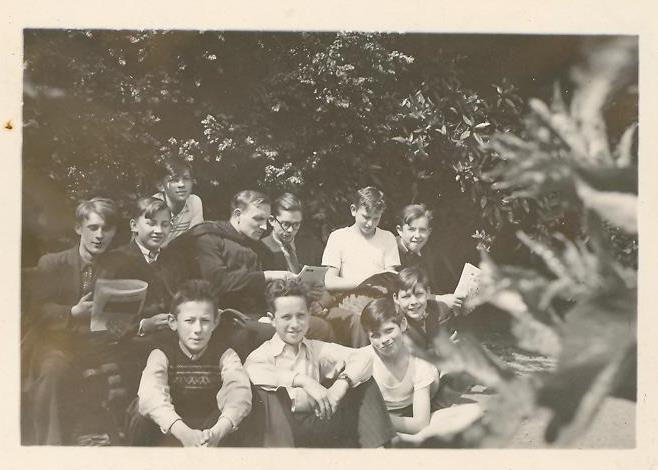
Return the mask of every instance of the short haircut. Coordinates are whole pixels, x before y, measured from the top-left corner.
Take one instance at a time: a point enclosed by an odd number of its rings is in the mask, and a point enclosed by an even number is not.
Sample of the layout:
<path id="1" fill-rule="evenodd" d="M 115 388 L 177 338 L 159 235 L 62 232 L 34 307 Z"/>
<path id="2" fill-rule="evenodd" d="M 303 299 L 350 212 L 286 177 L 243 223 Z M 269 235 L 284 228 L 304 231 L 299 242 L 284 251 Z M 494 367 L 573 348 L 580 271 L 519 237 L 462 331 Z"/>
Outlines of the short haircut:
<path id="1" fill-rule="evenodd" d="M 173 296 L 170 308 L 170 313 L 175 316 L 179 313 L 177 308 L 183 303 L 192 301 L 201 302 L 207 302 L 212 305 L 214 312 L 217 312 L 216 296 L 211 284 L 207 280 L 193 279 L 185 282 L 181 285 L 175 295 Z"/>
<path id="2" fill-rule="evenodd" d="M 187 172 L 192 177 L 192 169 L 190 165 L 186 162 L 179 159 L 166 159 L 158 164 L 157 173 L 158 181 L 162 181 L 163 179 L 172 177 L 173 178 L 181 177 Z"/>
<path id="3" fill-rule="evenodd" d="M 403 313 L 397 309 L 395 304 L 390 296 L 385 296 L 370 301 L 364 308 L 361 314 L 360 321 L 362 326 L 366 332 L 371 332 L 376 331 L 385 323 L 391 321 L 400 326 L 405 317 Z"/>
<path id="4" fill-rule="evenodd" d="M 295 278 L 284 280 L 275 280 L 268 283 L 265 290 L 265 295 L 268 307 L 272 313 L 275 313 L 275 300 L 280 297 L 297 296 L 302 297 L 305 301 L 308 308 L 310 301 L 309 303 L 308 291 L 304 283 L 300 279 Z"/>
<path id="5" fill-rule="evenodd" d="M 159 212 L 163 210 L 171 211 L 164 200 L 153 197 L 143 197 L 138 199 L 134 205 L 133 210 L 131 214 L 131 218 L 136 219 L 142 216 L 148 219 L 152 218 Z"/>
<path id="6" fill-rule="evenodd" d="M 302 211 L 303 207 L 301 202 L 299 198 L 295 195 L 288 192 L 284 193 L 274 200 L 272 204 L 272 213 L 278 215 L 282 211 Z"/>
<path id="7" fill-rule="evenodd" d="M 264 204 L 269 205 L 271 204 L 270 199 L 267 195 L 261 192 L 253 190 L 244 190 L 237 193 L 232 197 L 230 205 L 231 213 L 238 208 L 242 210 L 246 209 L 249 205 L 260 206 Z"/>
<path id="8" fill-rule="evenodd" d="M 428 210 L 424 204 L 411 204 L 404 207 L 401 211 L 399 215 L 399 224 L 401 227 L 414 221 L 422 217 L 426 217 L 431 226 L 431 224 L 433 217 L 432 211 Z"/>
<path id="9" fill-rule="evenodd" d="M 367 186 L 369 187 L 362 188 L 357 191 L 354 196 L 353 203 L 356 208 L 364 207 L 367 211 L 374 211 L 381 212 L 385 210 L 386 206 L 384 195 L 382 191 L 372 186 Z"/>
<path id="10" fill-rule="evenodd" d="M 106 224 L 111 227 L 116 227 L 118 220 L 118 212 L 115 204 L 113 200 L 107 198 L 97 197 L 92 198 L 92 199 L 80 202 L 77 207 L 75 212 L 76 222 L 81 225 L 86 219 L 88 219 L 91 213 L 95 213 L 102 217 Z"/>
<path id="11" fill-rule="evenodd" d="M 415 289 L 417 285 L 422 286 L 426 291 L 430 291 L 430 282 L 427 273 L 422 268 L 415 266 L 407 267 L 401 270 L 398 276 L 397 291 L 411 291 Z"/>

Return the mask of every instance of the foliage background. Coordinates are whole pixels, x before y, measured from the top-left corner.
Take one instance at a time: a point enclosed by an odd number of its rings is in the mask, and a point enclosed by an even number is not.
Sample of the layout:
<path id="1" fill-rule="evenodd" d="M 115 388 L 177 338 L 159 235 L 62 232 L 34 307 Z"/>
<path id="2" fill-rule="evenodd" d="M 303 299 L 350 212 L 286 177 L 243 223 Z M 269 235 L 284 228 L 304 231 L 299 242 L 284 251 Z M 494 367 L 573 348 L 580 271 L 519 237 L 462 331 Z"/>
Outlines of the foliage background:
<path id="1" fill-rule="evenodd" d="M 497 259 L 508 260 L 525 256 L 513 234 L 520 228 L 534 233 L 558 230 L 572 237 L 578 230 L 577 220 L 569 210 L 542 207 L 531 200 L 506 198 L 508 192 L 494 189 L 482 176 L 496 164 L 498 156 L 483 146 L 495 132 L 520 132 L 528 96 L 549 99 L 558 80 L 569 94 L 568 66 L 582 59 L 584 49 L 606 38 L 581 36 L 541 36 L 245 32 L 25 30 L 23 186 L 23 265 L 33 264 L 41 253 L 72 244 L 72 210 L 78 200 L 96 195 L 112 196 L 125 209 L 136 197 L 154 193 L 153 166 L 157 160 L 171 155 L 191 161 L 197 178 L 196 193 L 202 196 L 207 219 L 226 217 L 230 194 L 247 187 L 258 187 L 272 193 L 293 189 L 307 202 L 307 228 L 323 239 L 333 228 L 349 223 L 348 200 L 353 189 L 372 183 L 386 190 L 390 208 L 382 225 L 393 230 L 396 209 L 412 201 L 425 202 L 435 210 L 435 229 L 431 242 L 457 273 L 464 261 L 477 261 L 476 245 L 485 245 Z M 612 139 L 618 139 L 627 124 L 637 119 L 637 95 L 623 96 L 607 108 Z M 633 244 L 625 241 L 620 249 L 634 256 Z M 445 290 L 453 288 L 455 278 L 445 280 Z M 127 223 L 118 241 L 127 236 Z"/>

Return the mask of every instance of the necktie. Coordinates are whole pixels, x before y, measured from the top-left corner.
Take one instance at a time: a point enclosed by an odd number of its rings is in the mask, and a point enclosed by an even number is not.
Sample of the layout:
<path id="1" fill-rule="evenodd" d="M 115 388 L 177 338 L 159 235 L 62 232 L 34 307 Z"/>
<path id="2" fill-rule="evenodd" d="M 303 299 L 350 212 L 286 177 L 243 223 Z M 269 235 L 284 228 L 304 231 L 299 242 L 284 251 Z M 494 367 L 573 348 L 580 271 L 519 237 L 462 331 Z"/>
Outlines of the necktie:
<path id="1" fill-rule="evenodd" d="M 295 274 L 298 274 L 300 271 L 299 261 L 296 254 L 295 248 L 290 244 L 283 244 L 283 250 L 286 260 L 288 264 L 289 270 Z"/>
<path id="2" fill-rule="evenodd" d="M 82 268 L 81 277 L 81 289 L 82 295 L 85 295 L 93 290 L 95 281 L 95 275 L 93 263 L 89 263 Z"/>
<path id="3" fill-rule="evenodd" d="M 148 263 L 151 264 L 155 262 L 159 252 L 155 250 L 150 250 L 148 254 Z"/>

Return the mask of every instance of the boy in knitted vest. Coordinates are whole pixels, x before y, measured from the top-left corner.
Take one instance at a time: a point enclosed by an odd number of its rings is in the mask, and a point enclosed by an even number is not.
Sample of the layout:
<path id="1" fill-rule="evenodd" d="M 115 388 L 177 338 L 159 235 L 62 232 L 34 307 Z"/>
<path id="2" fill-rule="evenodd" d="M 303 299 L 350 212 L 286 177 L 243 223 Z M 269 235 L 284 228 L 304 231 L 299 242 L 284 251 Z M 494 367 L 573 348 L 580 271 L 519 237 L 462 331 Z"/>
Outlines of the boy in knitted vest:
<path id="1" fill-rule="evenodd" d="M 217 320 L 217 310 L 210 285 L 205 281 L 193 280 L 184 283 L 172 300 L 170 327 L 177 333 L 163 340 L 149 355 L 141 380 L 138 393 L 138 409 L 142 419 L 140 423 L 132 422 L 133 445 L 216 446 L 226 443 L 226 439 L 250 412 L 252 396 L 249 379 L 236 353 L 223 341 L 216 338 L 210 342 Z"/>

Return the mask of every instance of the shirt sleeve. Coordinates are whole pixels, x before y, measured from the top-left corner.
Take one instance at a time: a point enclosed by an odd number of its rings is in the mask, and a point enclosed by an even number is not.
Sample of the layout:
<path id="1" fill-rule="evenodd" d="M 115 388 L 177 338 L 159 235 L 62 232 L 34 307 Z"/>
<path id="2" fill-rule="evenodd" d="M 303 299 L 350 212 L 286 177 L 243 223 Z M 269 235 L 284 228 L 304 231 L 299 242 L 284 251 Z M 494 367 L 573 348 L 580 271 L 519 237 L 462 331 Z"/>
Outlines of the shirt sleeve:
<path id="1" fill-rule="evenodd" d="M 368 380 L 372 375 L 372 356 L 367 348 L 355 349 L 333 343 L 313 341 L 318 349 L 317 356 L 320 362 L 321 370 L 323 374 L 332 369 L 340 362 L 345 362 L 345 367 L 344 372 L 356 386 Z"/>
<path id="2" fill-rule="evenodd" d="M 202 200 L 199 196 L 192 194 L 190 197 L 190 207 L 191 213 L 190 224 L 189 228 L 193 227 L 203 222 L 204 221 Z"/>
<path id="3" fill-rule="evenodd" d="M 249 413 L 252 405 L 252 396 L 249 378 L 238 356 L 235 351 L 229 348 L 222 355 L 220 359 L 220 366 L 222 381 L 222 386 L 217 395 L 217 400 L 218 408 L 224 416 L 232 423 L 235 429 Z"/>
<path id="4" fill-rule="evenodd" d="M 393 270 L 401 264 L 400 262 L 399 249 L 394 235 L 390 232 L 386 232 L 386 247 L 384 255 L 385 270 Z"/>
<path id="5" fill-rule="evenodd" d="M 155 349 L 150 354 L 147 360 L 146 366 L 143 371 L 138 391 L 138 407 L 139 413 L 152 419 L 160 428 L 163 433 L 167 433 L 176 420 L 180 419 L 173 406 L 169 390 L 167 370 L 168 366 L 168 361 L 164 353 L 160 349 Z"/>
<path id="6" fill-rule="evenodd" d="M 275 390 L 280 387 L 284 387 L 288 388 L 292 387 L 293 380 L 296 374 L 294 371 L 288 370 L 278 367 L 276 367 L 274 357 L 269 346 L 269 342 L 266 342 L 251 353 L 247 358 L 245 362 L 245 368 L 250 379 L 253 384 L 261 387 L 266 390 Z"/>
<path id="7" fill-rule="evenodd" d="M 437 368 L 431 364 L 418 358 L 415 358 L 414 384 L 414 390 L 418 390 L 429 386 L 433 383 L 439 381 L 439 374 Z"/>
<path id="8" fill-rule="evenodd" d="M 333 267 L 340 270 L 342 263 L 341 255 L 340 250 L 340 238 L 336 231 L 335 231 L 330 234 L 325 248 L 322 257 L 322 265 L 325 266 Z"/>

